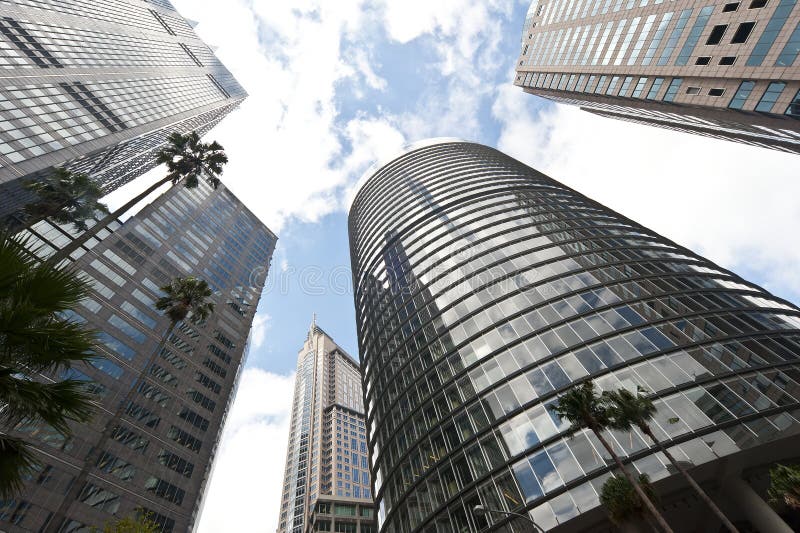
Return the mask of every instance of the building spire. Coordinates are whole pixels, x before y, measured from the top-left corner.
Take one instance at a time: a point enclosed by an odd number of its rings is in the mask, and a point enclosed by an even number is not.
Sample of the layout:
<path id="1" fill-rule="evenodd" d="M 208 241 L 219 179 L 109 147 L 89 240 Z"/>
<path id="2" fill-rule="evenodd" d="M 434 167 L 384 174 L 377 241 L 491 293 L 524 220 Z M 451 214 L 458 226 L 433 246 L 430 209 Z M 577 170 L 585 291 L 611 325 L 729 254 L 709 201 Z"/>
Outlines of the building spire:
<path id="1" fill-rule="evenodd" d="M 316 327 L 316 315 L 315 311 L 312 315 L 312 320 L 310 329 L 313 333 L 313 331 Z"/>

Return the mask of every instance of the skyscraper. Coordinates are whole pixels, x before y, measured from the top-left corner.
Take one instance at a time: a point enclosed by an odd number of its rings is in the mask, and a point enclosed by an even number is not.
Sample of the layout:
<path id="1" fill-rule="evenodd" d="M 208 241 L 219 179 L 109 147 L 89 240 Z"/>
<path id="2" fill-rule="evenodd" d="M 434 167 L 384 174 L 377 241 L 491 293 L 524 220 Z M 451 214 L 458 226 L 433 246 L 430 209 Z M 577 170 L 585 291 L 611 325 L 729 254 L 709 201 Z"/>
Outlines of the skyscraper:
<path id="1" fill-rule="evenodd" d="M 34 473 L 16 499 L 0 501 L 0 530 L 10 533 L 29 531 L 87 532 L 109 521 L 137 513 L 147 512 L 164 532 L 189 532 L 196 522 L 222 427 L 247 349 L 247 341 L 277 237 L 222 185 L 216 192 L 203 181 L 196 189 L 175 186 L 123 224 L 113 224 L 83 250 L 75 265 L 93 285 L 92 295 L 68 316 L 99 331 L 98 357 L 90 364 L 76 366 L 62 376 L 86 381 L 101 406 L 90 423 L 74 428 L 74 435 L 66 440 L 47 426 L 26 423 L 2 430 L 27 439 L 37 448 L 44 467 Z M 162 287 L 175 278 L 190 275 L 206 279 L 214 293 L 215 312 L 203 323 L 187 320 L 179 324 L 148 367 L 170 321 L 153 307 Z M 31 237 L 44 255 L 68 241 L 68 235 L 46 221 L 35 224 Z M 133 387 L 134 399 L 124 403 L 122 417 L 112 420 L 113 413 Z M 94 446 L 102 450 L 95 464 L 86 464 L 85 460 Z M 107 424 L 112 424 L 111 438 L 102 445 L 101 433 Z M 81 472 L 89 470 L 85 482 L 79 482 Z"/>
<path id="2" fill-rule="evenodd" d="M 678 4 L 661 0 L 533 0 L 525 22 L 515 84 L 532 94 L 576 106 L 599 115 L 796 153 L 800 153 L 800 36 L 800 11 L 795 0 L 732 0 L 717 4 L 704 1 L 692 1 Z"/>
<path id="3" fill-rule="evenodd" d="M 372 533 L 376 532 L 368 465 L 366 434 L 359 364 L 337 345 L 316 323 L 314 318 L 302 348 L 299 352 L 281 503 L 278 533 L 305 533 L 309 531 L 346 531 L 354 533 Z"/>
<path id="4" fill-rule="evenodd" d="M 166 0 L 1 0 L 2 14 L 0 21 L 0 218 L 23 206 L 27 197 L 21 183 L 33 179 L 57 165 L 90 174 L 108 193 L 153 167 L 156 154 L 171 131 L 206 133 L 246 97 L 246 93 L 205 44 L 195 35 L 191 23 L 182 18 Z"/>
<path id="5" fill-rule="evenodd" d="M 597 494 L 614 467 L 596 438 L 587 430 L 574 433 L 549 410 L 560 394 L 591 378 L 603 390 L 641 386 L 654 394 L 656 431 L 737 524 L 753 523 L 760 531 L 789 531 L 771 527 L 781 521 L 760 497 L 766 467 L 773 461 L 797 458 L 800 427 L 800 309 L 492 148 L 456 140 L 433 140 L 417 144 L 369 173 L 349 209 L 349 231 L 372 472 L 381 533 L 497 530 L 530 533 L 531 524 L 499 513 L 473 514 L 476 504 L 498 511 L 527 513 L 545 530 L 611 532 Z M 620 455 L 652 479 L 675 531 L 715 531 L 720 527 L 647 438 L 636 432 L 607 434 Z"/>

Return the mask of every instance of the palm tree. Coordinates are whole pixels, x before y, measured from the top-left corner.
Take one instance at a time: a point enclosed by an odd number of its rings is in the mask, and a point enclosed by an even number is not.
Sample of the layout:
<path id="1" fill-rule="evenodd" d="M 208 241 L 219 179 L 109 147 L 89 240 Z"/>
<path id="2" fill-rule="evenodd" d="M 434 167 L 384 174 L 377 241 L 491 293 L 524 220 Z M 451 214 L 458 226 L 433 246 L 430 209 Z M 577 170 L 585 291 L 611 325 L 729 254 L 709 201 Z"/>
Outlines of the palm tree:
<path id="1" fill-rule="evenodd" d="M 82 381 L 70 380 L 52 382 L 41 377 L 43 372 L 60 372 L 93 357 L 94 332 L 63 316 L 87 295 L 88 286 L 72 269 L 42 264 L 28 251 L 28 242 L 3 233 L 0 237 L 0 427 L 11 427 L 23 422 L 48 425 L 66 436 L 70 434 L 69 421 L 85 422 L 89 420 L 95 406 Z M 0 499 L 9 498 L 21 488 L 23 479 L 38 463 L 29 445 L 19 439 L 0 433 Z"/>
<path id="2" fill-rule="evenodd" d="M 87 479 L 90 470 L 100 458 L 111 436 L 112 431 L 124 414 L 126 409 L 132 402 L 140 384 L 145 380 L 145 376 L 179 323 L 185 320 L 191 315 L 193 321 L 202 322 L 214 311 L 214 304 L 208 300 L 213 294 L 206 281 L 191 276 L 184 278 L 176 278 L 168 285 L 160 288 L 166 294 L 156 302 L 156 308 L 164 313 L 171 320 L 156 349 L 150 356 L 147 362 L 139 371 L 128 391 L 105 426 L 97 442 L 88 455 L 81 470 L 65 496 L 45 531 L 53 533 L 58 530 L 69 506 L 79 495 Z"/>
<path id="3" fill-rule="evenodd" d="M 630 473 L 624 466 L 622 462 L 602 433 L 608 426 L 609 422 L 607 410 L 600 396 L 596 394 L 594 383 L 590 380 L 573 388 L 561 396 L 555 404 L 549 408 L 561 419 L 571 423 L 571 431 L 575 431 L 585 428 L 591 430 L 607 451 L 623 474 L 634 488 L 644 504 L 663 530 L 667 533 L 673 533 L 671 528 L 652 502 Z"/>
<path id="4" fill-rule="evenodd" d="M 60 224 L 73 224 L 77 231 L 87 231 L 86 221 L 95 216 L 97 211 L 108 214 L 108 207 L 100 201 L 104 194 L 102 189 L 88 175 L 78 172 L 74 172 L 58 166 L 47 177 L 40 181 L 33 181 L 26 184 L 25 188 L 36 195 L 37 200 L 24 206 L 25 224 L 26 229 L 47 218 L 51 218 Z"/>
<path id="5" fill-rule="evenodd" d="M 770 487 L 768 493 L 771 502 L 775 503 L 782 502 L 794 509 L 800 509 L 800 467 L 796 466 L 788 466 L 777 464 L 770 471 Z"/>
<path id="6" fill-rule="evenodd" d="M 724 514 L 707 494 L 695 481 L 683 466 L 657 438 L 649 424 L 657 410 L 650 398 L 646 396 L 647 391 L 639 386 L 636 394 L 626 389 L 622 389 L 603 393 L 602 398 L 606 405 L 609 419 L 609 428 L 627 431 L 631 431 L 634 426 L 638 428 L 647 435 L 678 471 L 697 494 L 732 533 L 738 533 L 737 529 Z"/>
<path id="7" fill-rule="evenodd" d="M 157 524 L 149 519 L 144 513 L 139 512 L 136 516 L 129 516 L 116 521 L 111 521 L 106 523 L 102 531 L 93 529 L 93 533 L 157 533 L 161 531 Z"/>
<path id="8" fill-rule="evenodd" d="M 200 177 L 204 177 L 215 190 L 220 184 L 219 176 L 228 160 L 221 145 L 215 141 L 210 143 L 202 143 L 198 134 L 194 132 L 183 134 L 174 131 L 168 138 L 168 145 L 161 150 L 157 158 L 157 163 L 166 164 L 168 172 L 166 176 L 98 222 L 47 260 L 52 263 L 57 263 L 67 257 L 111 223 L 159 188 L 168 183 L 176 184 L 182 182 L 186 188 L 194 188 L 198 186 Z"/>
<path id="9" fill-rule="evenodd" d="M 37 200 L 26 205 L 19 217 L 24 220 L 22 229 L 27 229 L 39 222 L 48 218 L 60 224 L 73 224 L 76 231 L 87 231 L 86 220 L 90 219 L 95 216 L 97 211 L 108 214 L 107 206 L 99 201 L 104 194 L 101 188 L 84 173 L 74 173 L 64 168 L 56 167 L 51 174 L 41 181 L 36 181 L 26 184 L 25 188 L 36 195 Z"/>
<path id="10" fill-rule="evenodd" d="M 641 519 L 646 518 L 644 514 L 644 504 L 632 485 L 625 477 L 612 476 L 602 485 L 600 493 L 600 502 L 606 510 L 612 523 L 621 527 L 626 523 L 632 524 Z M 638 480 L 639 485 L 651 500 L 656 500 L 656 495 L 646 474 L 640 474 Z"/>

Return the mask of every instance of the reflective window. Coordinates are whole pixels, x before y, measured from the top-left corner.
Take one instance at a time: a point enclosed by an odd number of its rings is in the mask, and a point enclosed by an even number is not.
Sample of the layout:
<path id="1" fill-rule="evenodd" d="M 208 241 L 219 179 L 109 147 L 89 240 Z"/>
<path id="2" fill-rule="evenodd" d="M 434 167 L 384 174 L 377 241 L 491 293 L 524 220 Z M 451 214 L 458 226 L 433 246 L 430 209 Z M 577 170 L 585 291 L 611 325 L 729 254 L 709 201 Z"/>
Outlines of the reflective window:
<path id="1" fill-rule="evenodd" d="M 692 13 L 692 9 L 686 9 L 681 12 L 675 27 L 672 31 L 668 40 L 667 41 L 657 64 L 660 66 L 666 65 L 675 49 L 682 33 Z"/>
<path id="2" fill-rule="evenodd" d="M 752 91 L 755 86 L 755 82 L 747 80 L 742 82 L 733 97 L 728 107 L 732 109 L 742 109 L 745 103 L 749 97 Z"/>
<path id="3" fill-rule="evenodd" d="M 767 88 L 755 108 L 756 111 L 765 112 L 771 112 L 775 103 L 783 91 L 786 85 L 784 82 L 771 82 Z"/>
<path id="4" fill-rule="evenodd" d="M 682 82 L 682 78 L 673 78 L 671 81 L 663 98 L 663 100 L 668 102 L 672 102 L 677 94 L 680 86 Z"/>
<path id="5" fill-rule="evenodd" d="M 800 21 L 790 36 L 788 41 L 776 60 L 775 66 L 787 67 L 792 66 L 800 52 Z"/>
<path id="6" fill-rule="evenodd" d="M 705 6 L 699 13 L 681 49 L 675 61 L 675 65 L 687 65 L 694 49 L 700 39 L 700 36 L 708 23 L 708 19 L 710 19 L 711 15 L 714 11 L 714 6 Z"/>
<path id="7" fill-rule="evenodd" d="M 635 87 L 633 92 L 632 97 L 636 98 L 640 97 L 645 86 L 648 80 L 648 77 L 640 77 Z"/>
<path id="8" fill-rule="evenodd" d="M 770 51 L 773 44 L 777 38 L 790 14 L 796 4 L 797 0 L 780 0 L 779 3 L 761 35 L 746 63 L 747 66 L 760 66 Z"/>
<path id="9" fill-rule="evenodd" d="M 795 117 L 800 117 L 800 90 L 798 90 L 785 112 L 785 114 Z"/>
<path id="10" fill-rule="evenodd" d="M 651 100 L 656 98 L 659 91 L 665 79 L 661 77 L 656 77 L 653 82 L 649 91 L 646 98 Z"/>

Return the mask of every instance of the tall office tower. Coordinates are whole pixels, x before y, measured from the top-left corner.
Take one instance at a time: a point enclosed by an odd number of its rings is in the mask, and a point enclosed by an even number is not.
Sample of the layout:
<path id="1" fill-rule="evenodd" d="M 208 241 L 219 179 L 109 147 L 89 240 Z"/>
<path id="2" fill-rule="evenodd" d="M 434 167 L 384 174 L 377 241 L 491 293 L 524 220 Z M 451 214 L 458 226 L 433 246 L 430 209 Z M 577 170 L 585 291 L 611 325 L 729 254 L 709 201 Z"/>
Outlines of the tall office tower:
<path id="1" fill-rule="evenodd" d="M 173 131 L 206 133 L 245 98 L 247 94 L 205 44 L 194 34 L 192 23 L 182 18 L 166 0 L 0 0 L 0 219 L 22 207 L 28 195 L 21 185 L 48 172 L 55 165 L 90 174 L 108 193 L 153 167 L 156 153 L 163 146 L 167 135 Z"/>
<path id="2" fill-rule="evenodd" d="M 680 4 L 658 0 L 533 0 L 526 19 L 515 84 L 523 87 L 526 92 L 564 103 L 572 104 L 599 115 L 796 153 L 800 153 L 800 39 L 800 11 L 795 0 L 731 0 L 724 2 L 691 1 Z"/>
<path id="3" fill-rule="evenodd" d="M 652 392 L 657 411 L 653 429 L 744 532 L 749 521 L 760 531 L 791 531 L 759 496 L 770 462 L 798 458 L 800 421 L 800 309 L 492 148 L 462 141 L 436 140 L 418 144 L 371 172 L 356 195 L 348 218 L 372 474 L 381 533 L 495 531 L 530 533 L 532 524 L 498 513 L 474 514 L 475 505 L 506 512 L 526 513 L 545 530 L 611 532 L 598 500 L 598 491 L 615 467 L 590 431 L 573 433 L 549 409 L 561 393 L 590 378 L 603 390 L 641 386 Z M 651 477 L 675 531 L 718 531 L 719 525 L 648 439 L 636 431 L 606 435 L 623 459 Z"/>
<path id="4" fill-rule="evenodd" d="M 101 406 L 90 423 L 74 428 L 73 438 L 66 439 L 42 425 L 20 424 L 11 433 L 28 439 L 37 449 L 44 466 L 32 476 L 16 499 L 0 501 L 0 530 L 10 533 L 29 531 L 87 532 L 108 522 L 145 510 L 165 531 L 188 532 L 195 525 L 222 428 L 242 365 L 249 333 L 277 237 L 222 185 L 216 192 L 203 181 L 197 189 L 174 187 L 124 223 L 113 225 L 84 250 L 74 264 L 94 284 L 92 294 L 70 317 L 99 331 L 98 357 L 93 363 L 73 368 L 63 376 L 87 381 Z M 215 312 L 203 323 L 185 320 L 171 334 L 151 365 L 147 366 L 169 326 L 169 319 L 153 308 L 162 286 L 191 274 L 206 280 L 212 289 Z M 67 234 L 43 221 L 32 228 L 44 254 L 68 241 Z M 77 481 L 92 447 L 99 447 L 102 453 L 95 464 L 90 464 L 85 483 Z M 123 404 L 123 416 L 110 420 L 131 387 L 136 392 L 132 401 Z M 103 445 L 100 432 L 109 423 L 114 424 L 110 439 Z M 135 379 L 144 370 L 144 379 Z"/>
<path id="5" fill-rule="evenodd" d="M 316 323 L 314 318 L 302 348 L 298 354 L 297 372 L 282 494 L 278 533 L 305 533 L 311 531 L 345 531 L 353 533 L 375 533 L 376 529 L 369 474 L 362 391 L 359 364 L 335 343 Z"/>

